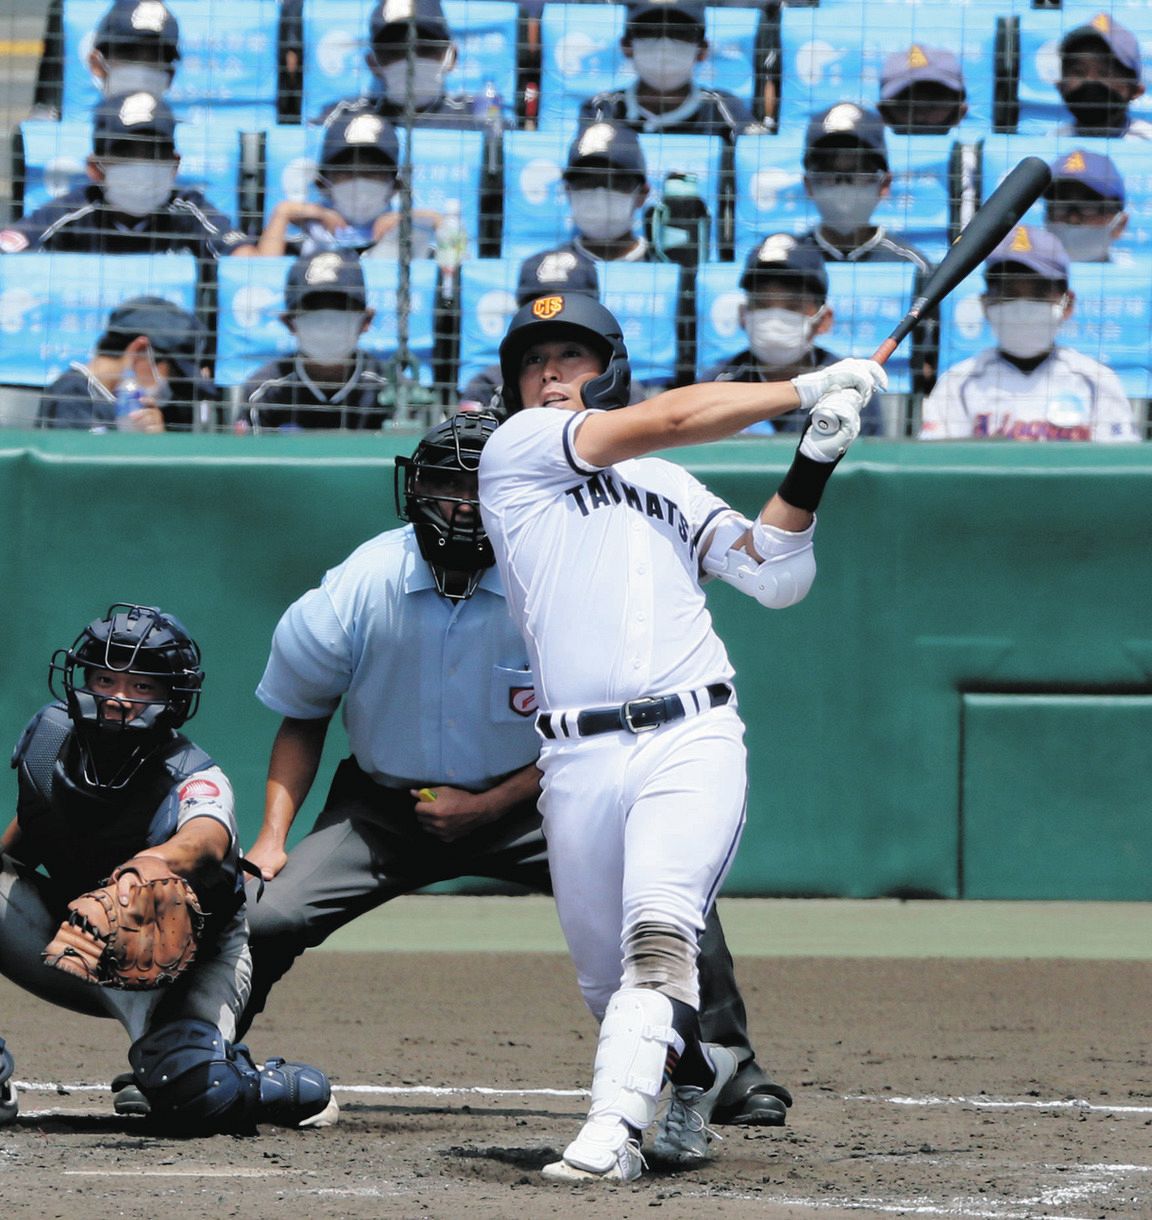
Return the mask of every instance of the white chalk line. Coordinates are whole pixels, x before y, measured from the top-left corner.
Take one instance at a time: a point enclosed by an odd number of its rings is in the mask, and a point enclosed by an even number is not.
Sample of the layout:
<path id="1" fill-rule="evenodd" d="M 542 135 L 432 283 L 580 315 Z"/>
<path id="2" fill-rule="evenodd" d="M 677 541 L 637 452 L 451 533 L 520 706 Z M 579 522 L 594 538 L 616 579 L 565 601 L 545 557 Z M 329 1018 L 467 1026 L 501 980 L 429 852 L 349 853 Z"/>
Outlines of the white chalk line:
<path id="1" fill-rule="evenodd" d="M 883 1102 L 896 1105 L 932 1107 L 949 1106 L 963 1106 L 981 1109 L 1070 1109 L 1087 1112 L 1115 1114 L 1152 1115 L 1152 1106 L 1123 1105 L 1107 1103 L 1093 1103 L 1083 1099 L 1053 1099 L 1041 1100 L 998 1098 L 986 1096 L 967 1097 L 959 1096 L 922 1096 L 918 1097 L 853 1094 L 844 1096 L 841 1100 L 867 1102 Z"/>

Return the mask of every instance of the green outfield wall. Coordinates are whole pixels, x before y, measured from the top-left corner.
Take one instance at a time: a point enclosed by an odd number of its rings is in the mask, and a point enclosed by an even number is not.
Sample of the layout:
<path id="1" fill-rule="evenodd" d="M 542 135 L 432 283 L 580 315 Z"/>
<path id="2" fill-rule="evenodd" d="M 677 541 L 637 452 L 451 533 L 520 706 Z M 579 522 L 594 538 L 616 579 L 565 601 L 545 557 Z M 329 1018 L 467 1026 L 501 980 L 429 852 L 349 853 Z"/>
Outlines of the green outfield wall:
<path id="1" fill-rule="evenodd" d="M 727 889 L 738 894 L 1126 900 L 1152 899 L 1152 447 L 890 442 L 860 442 L 830 484 L 817 535 L 818 579 L 805 604 L 771 613 L 723 586 L 709 594 L 717 623 L 733 657 L 750 750 L 751 790 L 747 831 Z M 413 435 L 145 437 L 10 433 L 0 436 L 0 665 L 0 741 L 13 743 L 29 714 L 46 698 L 47 658 L 112 600 L 152 601 L 181 615 L 203 646 L 208 677 L 202 711 L 190 728 L 233 777 L 246 841 L 259 825 L 265 763 L 277 721 L 252 696 L 279 613 L 360 541 L 395 524 L 391 458 L 414 447 Z M 678 452 L 679 459 L 728 501 L 753 511 L 774 487 L 790 459 L 790 442 L 749 440 Z M 344 744 L 334 732 L 323 781 Z"/>

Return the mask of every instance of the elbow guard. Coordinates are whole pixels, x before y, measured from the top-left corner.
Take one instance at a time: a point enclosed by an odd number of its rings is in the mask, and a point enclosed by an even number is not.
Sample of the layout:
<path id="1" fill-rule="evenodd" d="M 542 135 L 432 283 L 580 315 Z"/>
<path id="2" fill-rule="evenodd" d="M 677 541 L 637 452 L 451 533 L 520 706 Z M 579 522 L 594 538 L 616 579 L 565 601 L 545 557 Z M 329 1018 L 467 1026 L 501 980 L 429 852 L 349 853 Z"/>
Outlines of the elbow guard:
<path id="1" fill-rule="evenodd" d="M 758 519 L 752 526 L 752 541 L 757 553 L 764 556 L 762 561 L 733 545 L 748 527 L 748 522 L 732 519 L 718 528 L 703 562 L 705 572 L 736 588 L 768 608 L 786 608 L 799 602 L 806 596 L 814 580 L 816 569 L 812 539 L 815 527 L 815 521 L 804 531 L 795 533 L 764 525 Z"/>

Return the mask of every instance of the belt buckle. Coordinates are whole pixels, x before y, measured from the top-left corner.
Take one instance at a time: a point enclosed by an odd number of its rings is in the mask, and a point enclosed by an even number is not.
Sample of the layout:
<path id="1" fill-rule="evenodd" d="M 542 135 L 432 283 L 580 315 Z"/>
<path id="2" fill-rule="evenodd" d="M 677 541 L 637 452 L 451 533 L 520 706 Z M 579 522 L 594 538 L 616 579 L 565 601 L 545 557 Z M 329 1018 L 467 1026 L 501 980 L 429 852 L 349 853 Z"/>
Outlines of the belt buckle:
<path id="1" fill-rule="evenodd" d="M 621 713 L 626 729 L 634 734 L 653 731 L 664 722 L 665 716 L 648 723 L 635 723 L 634 716 L 642 716 L 646 711 L 662 709 L 665 703 L 664 697 L 648 697 L 631 701 L 622 705 Z"/>

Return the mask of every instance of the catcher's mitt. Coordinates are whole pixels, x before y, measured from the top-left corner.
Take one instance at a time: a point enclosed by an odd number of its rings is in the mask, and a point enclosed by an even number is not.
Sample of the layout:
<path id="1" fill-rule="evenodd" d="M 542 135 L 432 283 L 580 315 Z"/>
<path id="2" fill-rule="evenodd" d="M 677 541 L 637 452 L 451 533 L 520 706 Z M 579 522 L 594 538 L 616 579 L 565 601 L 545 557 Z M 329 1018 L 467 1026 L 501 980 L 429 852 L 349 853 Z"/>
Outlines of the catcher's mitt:
<path id="1" fill-rule="evenodd" d="M 169 985 L 183 973 L 193 961 L 205 918 L 190 884 L 170 870 L 166 862 L 157 856 L 139 855 L 117 868 L 100 889 L 83 894 L 69 904 L 69 915 L 41 955 L 46 964 L 98 985 L 131 990 L 149 990 Z"/>

